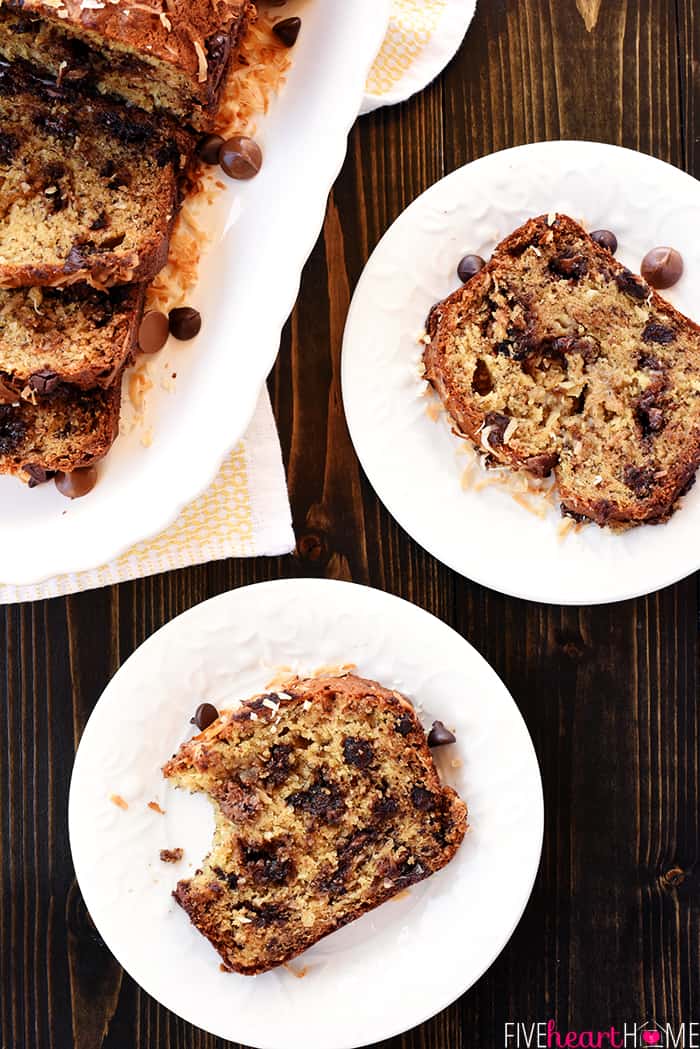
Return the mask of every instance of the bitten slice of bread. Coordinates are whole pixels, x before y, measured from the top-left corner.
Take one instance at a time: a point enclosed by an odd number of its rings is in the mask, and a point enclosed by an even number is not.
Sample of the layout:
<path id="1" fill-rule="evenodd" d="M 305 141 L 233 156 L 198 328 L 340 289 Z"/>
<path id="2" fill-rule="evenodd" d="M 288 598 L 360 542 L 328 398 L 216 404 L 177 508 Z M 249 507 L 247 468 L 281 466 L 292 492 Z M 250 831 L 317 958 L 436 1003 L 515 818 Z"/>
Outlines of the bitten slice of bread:
<path id="1" fill-rule="evenodd" d="M 487 266 L 430 313 L 424 357 L 426 377 L 437 390 L 458 430 L 487 455 L 489 464 L 528 470 L 539 477 L 555 471 L 564 512 L 599 523 L 628 525 L 666 520 L 694 478 L 700 459 L 700 329 L 596 243 L 570 217 L 560 215 L 531 219 L 499 244 Z"/>
<path id="2" fill-rule="evenodd" d="M 69 91 L 42 83 L 21 67 L 0 65 L 0 287 L 52 286 L 86 282 L 98 287 L 150 280 L 167 260 L 168 245 L 195 140 L 168 121 L 154 119 L 137 110 L 93 99 L 81 99 L 79 107 Z"/>
<path id="3" fill-rule="evenodd" d="M 27 384 L 40 392 L 63 382 L 85 389 L 110 386 L 136 350 L 138 327 L 143 308 L 145 285 L 125 285 L 101 291 L 84 284 L 76 284 L 63 289 L 39 288 L 0 290 L 0 380 L 21 392 Z"/>
<path id="4" fill-rule="evenodd" d="M 245 974 L 257 974 L 288 961 L 323 937 L 446 865 L 453 857 L 466 831 L 466 807 L 451 788 L 442 786 L 427 746 L 425 734 L 411 705 L 397 693 L 353 675 L 293 681 L 281 692 L 258 696 L 220 719 L 184 746 L 164 767 L 164 775 L 183 788 L 206 793 L 215 804 L 216 828 L 212 850 L 193 877 L 179 881 L 174 896 L 199 931 L 213 944 L 228 969 Z"/>
<path id="5" fill-rule="evenodd" d="M 119 381 L 107 390 L 81 391 L 62 386 L 50 395 L 37 399 L 36 405 L 23 399 L 16 403 L 5 403 L 4 385 L 0 382 L 0 474 L 15 474 L 33 482 L 44 479 L 41 474 L 56 471 L 69 472 L 92 464 L 106 454 L 117 436 L 119 421 L 121 385 Z"/>

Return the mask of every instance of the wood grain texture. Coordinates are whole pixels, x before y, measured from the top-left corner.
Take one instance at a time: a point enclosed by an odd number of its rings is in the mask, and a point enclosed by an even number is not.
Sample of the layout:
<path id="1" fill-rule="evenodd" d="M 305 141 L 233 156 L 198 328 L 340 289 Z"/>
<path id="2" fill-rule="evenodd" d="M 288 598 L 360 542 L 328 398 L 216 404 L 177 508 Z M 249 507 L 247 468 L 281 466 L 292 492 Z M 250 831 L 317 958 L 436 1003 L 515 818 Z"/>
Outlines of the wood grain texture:
<path id="1" fill-rule="evenodd" d="M 595 609 L 549 608 L 502 597 L 457 576 L 417 547 L 388 515 L 369 486 L 352 451 L 342 410 L 339 382 L 341 331 L 353 287 L 371 250 L 391 222 L 414 197 L 446 172 L 493 150 L 549 137 L 592 138 L 643 149 L 700 176 L 700 13 L 692 0 L 480 0 L 470 35 L 443 76 L 417 99 L 362 120 L 352 133 L 348 158 L 329 202 L 325 228 L 304 273 L 299 301 L 285 333 L 270 387 L 281 434 L 299 543 L 295 557 L 203 566 L 52 602 L 0 610 L 0 683 L 3 727 L 0 778 L 0 1047 L 16 1049 L 222 1049 L 228 1044 L 194 1029 L 155 1004 L 120 970 L 91 923 L 73 876 L 67 837 L 67 795 L 74 748 L 100 691 L 131 651 L 163 623 L 204 598 L 250 582 L 299 574 L 351 579 L 394 592 L 437 614 L 470 640 L 506 681 L 529 724 L 542 768 L 547 816 L 542 868 L 530 903 L 510 945 L 465 998 L 417 1029 L 384 1044 L 387 1049 L 487 1049 L 503 1044 L 503 1022 L 557 1018 L 561 1027 L 602 1027 L 651 1017 L 670 1022 L 700 1020 L 700 731 L 698 709 L 698 581 L 692 578 L 651 597 Z"/>

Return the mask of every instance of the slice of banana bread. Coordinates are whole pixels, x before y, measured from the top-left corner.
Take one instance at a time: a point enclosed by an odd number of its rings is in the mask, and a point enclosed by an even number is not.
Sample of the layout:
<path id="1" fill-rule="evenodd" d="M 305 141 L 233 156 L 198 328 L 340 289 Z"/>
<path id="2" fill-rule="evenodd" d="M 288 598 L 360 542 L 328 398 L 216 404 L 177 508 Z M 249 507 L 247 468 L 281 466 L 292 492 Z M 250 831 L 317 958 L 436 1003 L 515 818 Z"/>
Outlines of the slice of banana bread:
<path id="1" fill-rule="evenodd" d="M 14 386 L 19 394 L 27 385 L 40 395 L 51 391 L 60 383 L 67 383 L 85 389 L 110 386 L 135 351 L 139 323 L 143 309 L 145 285 L 125 285 L 101 291 L 81 283 L 63 289 L 39 288 L 0 290 L 0 375 L 6 386 Z"/>
<path id="2" fill-rule="evenodd" d="M 47 286 L 86 282 L 98 287 L 149 280 L 166 262 L 169 239 L 196 139 L 168 121 L 156 120 L 137 110 L 85 98 L 78 105 L 70 93 L 42 84 L 20 66 L 0 65 L 0 287 Z"/>
<path id="3" fill-rule="evenodd" d="M 428 320 L 424 361 L 427 379 L 433 384 L 460 432 L 488 456 L 488 464 L 528 470 L 541 478 L 554 469 L 564 513 L 606 524 L 628 525 L 666 520 L 694 478 L 700 459 L 700 329 L 592 240 L 578 223 L 561 214 L 531 219 L 500 243 L 488 264 L 465 285 L 433 309 Z"/>
<path id="4" fill-rule="evenodd" d="M 16 474 L 35 483 L 55 471 L 69 472 L 90 465 L 105 455 L 116 438 L 118 430 L 121 390 L 118 382 L 106 390 L 81 391 L 62 386 L 50 394 L 32 401 L 16 398 L 0 380 L 0 474 Z"/>
<path id="5" fill-rule="evenodd" d="M 0 8 L 0 56 L 9 61 L 24 60 L 50 76 L 55 83 L 96 89 L 99 93 L 121 99 L 144 110 L 168 113 L 200 129 L 206 129 L 215 113 L 229 60 L 236 49 L 252 5 L 243 0 L 142 0 L 138 3 L 121 0 L 7 0 Z"/>
<path id="6" fill-rule="evenodd" d="M 466 831 L 466 807 L 451 788 L 441 786 L 422 728 L 411 705 L 397 693 L 351 674 L 292 681 L 284 691 L 259 696 L 220 718 L 182 748 L 164 767 L 164 775 L 183 788 L 208 794 L 215 806 L 216 827 L 212 849 L 195 875 L 178 883 L 174 896 L 199 931 L 213 944 L 228 969 L 251 976 L 286 962 L 323 937 L 446 865 L 458 849 Z"/>

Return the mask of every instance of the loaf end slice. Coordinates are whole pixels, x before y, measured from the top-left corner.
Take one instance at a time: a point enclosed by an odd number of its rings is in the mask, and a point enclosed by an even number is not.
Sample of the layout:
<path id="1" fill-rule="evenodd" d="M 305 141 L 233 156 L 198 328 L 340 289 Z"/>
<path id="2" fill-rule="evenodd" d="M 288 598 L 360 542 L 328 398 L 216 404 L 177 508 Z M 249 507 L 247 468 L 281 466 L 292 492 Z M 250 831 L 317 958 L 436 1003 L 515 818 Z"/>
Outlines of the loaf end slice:
<path id="1" fill-rule="evenodd" d="M 580 225 L 565 215 L 535 217 L 503 240 L 484 269 L 430 312 L 424 358 L 426 376 L 442 399 L 458 431 L 486 455 L 487 465 L 503 465 L 542 477 L 554 470 L 564 513 L 603 524 L 627 525 L 665 521 L 693 480 L 700 460 L 700 329 L 590 238 Z"/>
<path id="2" fill-rule="evenodd" d="M 164 767 L 164 775 L 178 786 L 205 793 L 214 802 L 216 825 L 212 849 L 195 875 L 178 883 L 174 896 L 197 929 L 210 941 L 229 970 L 252 976 L 287 962 L 322 938 L 448 864 L 464 838 L 467 822 L 466 806 L 451 788 L 442 786 L 414 709 L 404 698 L 374 682 L 348 674 L 294 681 L 284 691 L 258 696 L 216 722 L 182 747 Z"/>

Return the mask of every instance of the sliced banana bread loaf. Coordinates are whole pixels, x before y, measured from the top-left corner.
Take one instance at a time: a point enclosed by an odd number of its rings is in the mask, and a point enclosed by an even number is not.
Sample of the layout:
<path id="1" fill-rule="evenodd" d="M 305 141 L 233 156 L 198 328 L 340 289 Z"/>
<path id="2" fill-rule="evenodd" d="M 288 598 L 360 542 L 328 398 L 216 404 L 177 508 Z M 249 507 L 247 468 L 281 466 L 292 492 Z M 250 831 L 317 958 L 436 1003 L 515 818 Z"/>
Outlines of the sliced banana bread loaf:
<path id="1" fill-rule="evenodd" d="M 135 349 L 146 285 L 125 285 L 102 291 L 78 283 L 62 289 L 38 288 L 0 290 L 0 377 L 19 392 L 27 385 L 40 394 L 49 392 L 62 382 L 85 389 L 109 386 L 119 374 Z"/>
<path id="2" fill-rule="evenodd" d="M 532 219 L 500 243 L 486 267 L 431 312 L 427 327 L 429 341 L 423 354 L 427 375 L 460 431 L 488 456 L 488 463 L 526 469 L 541 477 L 555 471 L 564 512 L 604 524 L 632 524 L 663 521 L 673 510 L 679 497 L 693 481 L 700 459 L 700 329 L 592 240 L 580 225 L 563 215 Z"/>
<path id="3" fill-rule="evenodd" d="M 252 5 L 243 0 L 145 0 L 135 3 L 125 0 L 7 0 L 0 8 L 0 56 L 10 61 L 23 60 L 43 70 L 55 83 L 96 89 L 99 93 L 121 99 L 148 111 L 164 111 L 200 129 L 207 128 L 217 107 L 227 65 L 236 48 Z"/>
<path id="4" fill-rule="evenodd" d="M 59 470 L 67 473 L 91 464 L 105 455 L 117 436 L 120 404 L 120 382 L 105 390 L 81 391 L 62 386 L 50 394 L 36 399 L 36 403 L 18 398 L 0 382 L 0 474 L 16 474 L 34 482 L 46 479 L 41 475 Z"/>
<path id="5" fill-rule="evenodd" d="M 194 137 L 178 130 L 172 122 L 154 119 L 137 110 L 85 98 L 78 105 L 70 93 L 42 84 L 19 66 L 0 65 L 0 287 L 44 286 L 88 282 L 97 287 L 149 280 L 166 262 L 169 238 L 195 142 Z"/>
<path id="6" fill-rule="evenodd" d="M 216 828 L 212 850 L 193 877 L 179 881 L 174 896 L 198 929 L 214 946 L 228 969 L 245 974 L 257 974 L 288 961 L 321 938 L 446 865 L 452 859 L 466 832 L 466 807 L 451 788 L 442 786 L 427 746 L 425 734 L 410 704 L 400 695 L 354 675 L 293 681 L 285 691 L 259 696 L 219 719 L 188 743 L 164 766 L 164 774 L 179 786 L 208 794 L 215 806 Z"/>

